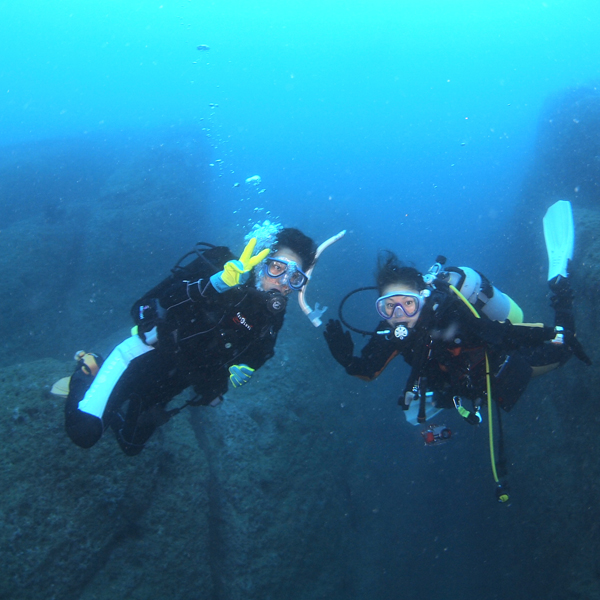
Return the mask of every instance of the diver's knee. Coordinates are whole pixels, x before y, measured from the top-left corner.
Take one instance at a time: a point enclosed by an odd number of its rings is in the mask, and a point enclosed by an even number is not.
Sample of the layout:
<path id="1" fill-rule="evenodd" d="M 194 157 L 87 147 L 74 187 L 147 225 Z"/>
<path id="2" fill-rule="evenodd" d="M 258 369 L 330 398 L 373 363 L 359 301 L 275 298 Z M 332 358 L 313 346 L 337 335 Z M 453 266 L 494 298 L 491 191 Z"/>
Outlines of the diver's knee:
<path id="1" fill-rule="evenodd" d="M 75 411 L 69 412 L 65 415 L 65 428 L 68 436 L 75 444 L 83 448 L 89 448 L 96 444 L 102 436 L 103 432 L 103 424 L 101 419 L 95 416 L 76 409 Z"/>

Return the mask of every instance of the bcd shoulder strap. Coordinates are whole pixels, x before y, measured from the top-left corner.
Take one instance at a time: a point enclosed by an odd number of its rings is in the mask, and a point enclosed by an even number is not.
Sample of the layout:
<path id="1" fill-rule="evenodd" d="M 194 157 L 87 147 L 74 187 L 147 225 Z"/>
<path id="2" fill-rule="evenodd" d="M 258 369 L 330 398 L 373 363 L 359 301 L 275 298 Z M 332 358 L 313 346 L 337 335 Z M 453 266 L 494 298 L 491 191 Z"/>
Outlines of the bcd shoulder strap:
<path id="1" fill-rule="evenodd" d="M 176 292 L 179 283 L 186 280 L 192 282 L 207 278 L 221 270 L 226 262 L 236 258 L 226 246 L 216 246 L 203 242 L 198 242 L 194 249 L 184 255 L 175 265 L 168 276 L 147 292 L 132 305 L 131 314 L 136 325 L 140 319 L 140 306 L 159 304 L 159 300 L 163 300 L 173 294 L 178 295 L 182 292 Z"/>
<path id="2" fill-rule="evenodd" d="M 216 246 L 203 242 L 198 242 L 194 248 L 180 259 L 171 270 L 171 274 L 146 293 L 142 298 L 160 298 L 174 283 L 185 280 L 192 281 L 196 281 L 203 278 L 208 278 L 215 273 L 221 270 L 226 262 L 236 258 L 226 246 Z M 188 260 L 193 256 L 196 256 L 192 260 Z"/>

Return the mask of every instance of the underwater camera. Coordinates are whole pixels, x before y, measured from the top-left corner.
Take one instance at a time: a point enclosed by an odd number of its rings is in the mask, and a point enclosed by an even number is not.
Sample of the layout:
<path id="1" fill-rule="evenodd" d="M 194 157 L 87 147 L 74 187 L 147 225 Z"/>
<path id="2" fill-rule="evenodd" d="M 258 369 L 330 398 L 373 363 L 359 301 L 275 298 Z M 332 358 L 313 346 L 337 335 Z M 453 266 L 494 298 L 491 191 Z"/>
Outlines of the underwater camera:
<path id="1" fill-rule="evenodd" d="M 423 436 L 426 446 L 430 446 L 439 445 L 448 441 L 449 441 L 452 435 L 452 431 L 444 425 L 438 426 L 432 424 L 425 430 L 421 432 L 422 437 Z"/>

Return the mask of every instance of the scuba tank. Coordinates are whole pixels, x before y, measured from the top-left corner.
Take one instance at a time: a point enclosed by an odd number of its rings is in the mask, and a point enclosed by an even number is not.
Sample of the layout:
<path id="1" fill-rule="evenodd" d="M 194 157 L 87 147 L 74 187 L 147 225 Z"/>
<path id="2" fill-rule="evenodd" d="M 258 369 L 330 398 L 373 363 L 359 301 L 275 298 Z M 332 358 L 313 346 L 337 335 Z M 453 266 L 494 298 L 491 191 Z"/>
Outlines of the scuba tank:
<path id="1" fill-rule="evenodd" d="M 523 323 L 523 311 L 514 300 L 494 286 L 483 274 L 469 267 L 444 267 L 446 260 L 445 256 L 438 256 L 434 264 L 423 278 L 427 285 L 434 286 L 436 281 L 444 282 L 455 287 L 479 313 L 483 313 L 492 320 L 499 321 L 504 321 L 508 320 L 513 324 Z"/>

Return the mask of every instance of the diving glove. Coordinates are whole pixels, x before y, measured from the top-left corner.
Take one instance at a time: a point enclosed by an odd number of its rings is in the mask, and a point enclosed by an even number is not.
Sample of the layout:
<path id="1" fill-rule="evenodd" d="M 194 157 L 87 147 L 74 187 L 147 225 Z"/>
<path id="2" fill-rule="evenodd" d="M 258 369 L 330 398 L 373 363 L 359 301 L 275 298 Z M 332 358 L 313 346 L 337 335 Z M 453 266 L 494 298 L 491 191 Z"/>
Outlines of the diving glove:
<path id="1" fill-rule="evenodd" d="M 345 368 L 349 366 L 353 358 L 354 344 L 351 335 L 349 331 L 344 331 L 339 320 L 330 319 L 325 327 L 324 336 L 330 351 L 334 359 Z"/>
<path id="2" fill-rule="evenodd" d="M 220 293 L 222 293 L 247 281 L 250 275 L 250 271 L 258 264 L 269 254 L 270 250 L 266 248 L 253 257 L 252 255 L 257 242 L 257 238 L 252 238 L 246 246 L 239 259 L 228 261 L 224 266 L 223 270 L 211 276 L 210 280 L 214 288 Z"/>
<path id="3" fill-rule="evenodd" d="M 234 388 L 240 387 L 246 383 L 250 380 L 255 370 L 247 365 L 243 364 L 238 365 L 233 365 L 229 368 L 230 376 L 230 380 Z"/>

